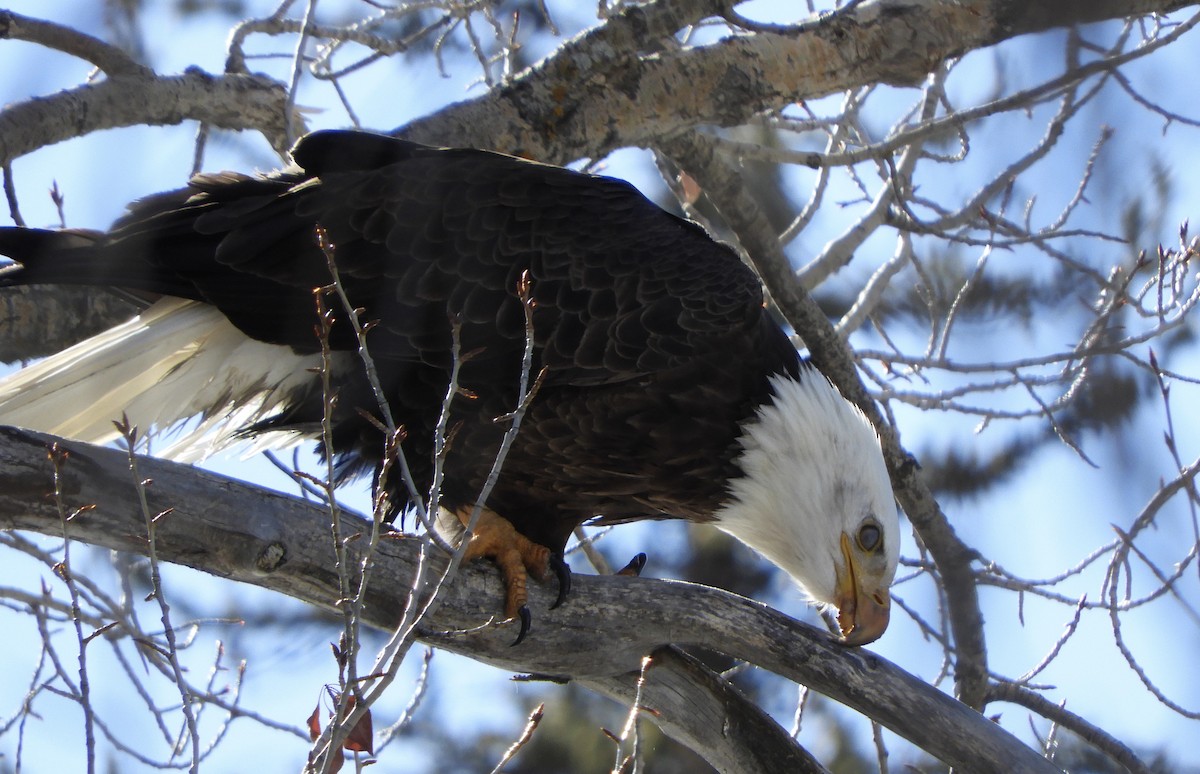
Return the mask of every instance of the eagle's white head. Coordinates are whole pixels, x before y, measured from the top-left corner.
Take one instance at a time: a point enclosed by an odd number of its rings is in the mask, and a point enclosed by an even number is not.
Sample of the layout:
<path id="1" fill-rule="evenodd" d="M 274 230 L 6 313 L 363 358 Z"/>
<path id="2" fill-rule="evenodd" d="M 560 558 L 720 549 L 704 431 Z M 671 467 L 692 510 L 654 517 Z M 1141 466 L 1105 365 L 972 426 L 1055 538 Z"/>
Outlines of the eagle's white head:
<path id="1" fill-rule="evenodd" d="M 715 525 L 751 547 L 791 575 L 817 604 L 836 606 L 844 643 L 858 646 L 878 639 L 887 627 L 890 607 L 889 589 L 898 564 L 899 532 L 898 512 L 876 432 L 866 417 L 815 369 L 805 369 L 800 380 L 779 376 L 771 378 L 774 395 L 743 428 L 738 463 L 745 475 L 730 482 L 730 500 L 715 514 Z"/>

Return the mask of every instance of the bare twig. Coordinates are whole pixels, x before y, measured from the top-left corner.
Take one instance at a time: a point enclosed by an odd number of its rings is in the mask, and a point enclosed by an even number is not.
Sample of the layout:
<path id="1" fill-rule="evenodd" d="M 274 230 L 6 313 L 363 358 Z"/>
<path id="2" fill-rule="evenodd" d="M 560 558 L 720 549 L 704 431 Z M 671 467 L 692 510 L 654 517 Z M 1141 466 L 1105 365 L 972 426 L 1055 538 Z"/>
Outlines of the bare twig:
<path id="1" fill-rule="evenodd" d="M 1011 702 L 1025 707 L 1061 726 L 1068 729 L 1101 751 L 1134 774 L 1150 774 L 1151 770 L 1125 745 L 1115 738 L 1076 714 L 1030 690 L 1011 683 L 989 684 L 986 696 L 989 703 L 999 701 Z"/>
<path id="2" fill-rule="evenodd" d="M 541 703 L 530 714 L 521 734 L 506 751 L 490 774 L 499 774 L 507 763 L 511 761 L 516 755 L 531 739 L 541 721 L 544 714 L 545 704 Z"/>
<path id="3" fill-rule="evenodd" d="M 74 571 L 70 559 L 70 541 L 67 524 L 71 518 L 85 514 L 87 509 L 82 509 L 69 516 L 63 499 L 62 478 L 62 468 L 70 455 L 53 444 L 48 451 L 54 470 L 54 482 L 55 504 L 59 517 L 64 544 L 62 561 L 55 566 L 56 573 L 66 584 L 70 598 L 70 616 L 75 632 L 78 650 L 79 678 L 78 696 L 84 719 L 87 771 L 91 774 L 95 771 L 96 761 L 95 730 L 95 714 L 91 703 L 89 674 L 87 667 L 87 639 L 83 634 L 79 595 L 74 579 Z M 43 642 L 48 642 L 48 636 L 43 632 Z"/>
<path id="4" fill-rule="evenodd" d="M 174 627 L 171 621 L 170 610 L 162 584 L 158 557 L 156 533 L 159 524 L 170 516 L 172 509 L 168 508 L 155 513 L 150 509 L 146 489 L 153 482 L 140 476 L 136 451 L 138 440 L 138 428 L 130 424 L 126 417 L 116 425 L 126 443 L 129 465 L 146 531 L 147 548 L 146 555 L 149 561 L 151 593 L 159 608 L 166 645 L 166 657 L 170 666 L 173 679 L 180 693 L 184 728 L 190 742 L 191 754 L 191 764 L 189 771 L 195 774 L 199 771 L 201 750 L 199 742 L 199 732 L 188 684 L 178 657 L 178 646 Z"/>

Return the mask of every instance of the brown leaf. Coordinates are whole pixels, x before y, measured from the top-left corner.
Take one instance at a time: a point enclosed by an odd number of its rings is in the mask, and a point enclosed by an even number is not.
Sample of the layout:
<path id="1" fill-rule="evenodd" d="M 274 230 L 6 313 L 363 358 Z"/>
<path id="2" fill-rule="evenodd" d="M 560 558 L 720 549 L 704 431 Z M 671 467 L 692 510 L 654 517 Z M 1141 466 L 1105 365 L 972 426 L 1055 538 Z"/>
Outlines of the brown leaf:
<path id="1" fill-rule="evenodd" d="M 319 701 L 313 712 L 307 719 L 307 724 L 310 736 L 310 740 L 315 742 L 321 736 L 321 730 L 319 718 L 320 708 L 320 701 Z M 325 769 L 323 774 L 335 774 L 340 771 L 344 763 L 344 758 L 340 751 L 330 755 Z M 312 762 L 311 751 L 309 761 Z"/>
<path id="2" fill-rule="evenodd" d="M 343 744 L 344 749 L 354 752 L 363 752 L 373 756 L 373 726 L 371 712 L 369 708 L 351 730 Z M 350 696 L 347 705 L 347 713 L 355 708 L 356 697 Z"/>
<path id="3" fill-rule="evenodd" d="M 321 735 L 321 729 L 319 721 L 320 702 L 319 701 L 313 712 L 307 720 L 310 737 L 310 741 L 315 741 Z"/>
<path id="4" fill-rule="evenodd" d="M 343 748 L 348 751 L 366 753 L 373 756 L 373 724 L 371 712 L 368 710 L 359 720 L 347 736 L 343 743 Z M 321 734 L 321 728 L 319 719 L 320 707 L 320 701 L 317 706 L 307 720 L 307 724 L 311 740 L 315 741 Z M 351 695 L 347 701 L 346 711 L 348 715 L 356 707 L 356 697 Z M 337 771 L 341 765 L 340 760 L 337 764 L 333 764 L 330 771 Z"/>

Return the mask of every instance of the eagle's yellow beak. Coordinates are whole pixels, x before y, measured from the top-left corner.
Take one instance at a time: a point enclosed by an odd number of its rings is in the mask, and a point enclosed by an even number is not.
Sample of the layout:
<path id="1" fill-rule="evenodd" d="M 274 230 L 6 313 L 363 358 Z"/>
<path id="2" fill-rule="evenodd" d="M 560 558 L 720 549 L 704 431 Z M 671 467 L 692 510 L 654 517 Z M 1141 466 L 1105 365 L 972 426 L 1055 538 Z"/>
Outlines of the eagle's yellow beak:
<path id="1" fill-rule="evenodd" d="M 843 561 L 836 569 L 836 585 L 834 602 L 838 609 L 838 621 L 844 644 L 855 646 L 865 645 L 878 639 L 888 627 L 890 612 L 890 598 L 887 583 L 872 578 L 873 573 L 867 570 L 850 536 L 843 532 L 840 542 Z"/>

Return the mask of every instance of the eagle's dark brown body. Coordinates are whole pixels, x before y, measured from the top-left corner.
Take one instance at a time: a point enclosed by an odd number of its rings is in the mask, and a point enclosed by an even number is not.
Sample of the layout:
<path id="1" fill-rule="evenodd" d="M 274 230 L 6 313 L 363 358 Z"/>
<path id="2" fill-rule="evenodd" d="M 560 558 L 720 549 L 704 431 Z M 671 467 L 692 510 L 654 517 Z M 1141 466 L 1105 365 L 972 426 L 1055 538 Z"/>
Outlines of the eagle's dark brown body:
<path id="1" fill-rule="evenodd" d="M 263 178 L 226 174 L 197 177 L 188 188 L 139 201 L 108 234 L 0 229 L 0 251 L 24 265 L 3 278 L 5 285 L 44 282 L 110 285 L 197 300 L 213 305 L 247 336 L 304 353 L 318 352 L 312 289 L 331 282 L 327 263 L 313 236 L 318 225 L 328 233 L 345 289 L 366 320 L 378 320 L 367 341 L 395 419 L 407 431 L 403 447 L 419 489 L 428 490 L 432 474 L 434 432 L 451 371 L 452 320 L 460 324 L 461 394 L 453 400 L 442 502 L 451 507 L 475 502 L 507 424 L 495 419 L 515 409 L 526 331 L 517 284 L 528 271 L 536 336 L 531 378 L 546 372 L 488 504 L 534 541 L 561 553 L 574 526 L 599 514 L 613 520 L 664 516 L 706 521 L 728 496 L 728 482 L 741 474 L 735 462 L 741 427 L 770 396 L 769 376 L 781 373 L 801 379 L 801 363 L 785 335 L 764 311 L 758 281 L 731 250 L 712 241 L 699 227 L 662 211 L 625 183 L 479 151 L 434 149 L 380 136 L 328 131 L 304 138 L 294 151 L 296 167 Z M 343 473 L 376 469 L 384 440 L 358 409 L 378 412 L 361 365 L 356 359 L 339 377 L 332 451 Z M 309 387 L 290 396 L 277 414 L 254 429 L 319 428 L 323 410 L 316 376 Z M 335 349 L 353 351 L 357 345 L 343 309 L 330 298 L 337 319 L 330 339 Z M 393 486 L 399 507 L 408 502 L 404 487 Z"/>

